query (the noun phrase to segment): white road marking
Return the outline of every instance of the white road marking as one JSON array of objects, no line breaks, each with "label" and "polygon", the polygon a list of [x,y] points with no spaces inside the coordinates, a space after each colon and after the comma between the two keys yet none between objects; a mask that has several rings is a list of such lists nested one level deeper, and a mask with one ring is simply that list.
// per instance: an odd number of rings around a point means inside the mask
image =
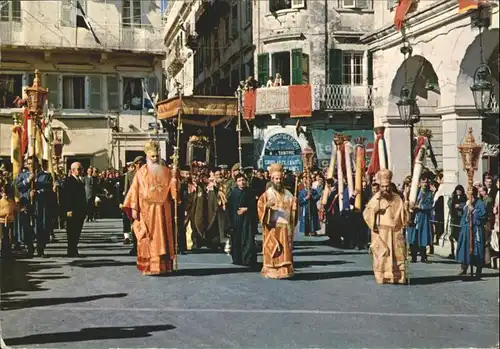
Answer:
[{"label": "white road marking", "polygon": [[232,309],[188,308],[174,308],[170,307],[160,308],[129,308],[107,307],[70,307],[47,306],[43,307],[34,307],[29,309],[46,310],[69,311],[114,311],[137,312],[167,312],[190,313],[241,313],[246,314],[250,313],[257,314],[296,314],[327,315],[372,316],[407,317],[442,318],[448,317],[471,318],[487,317],[490,318],[498,318],[500,314],[447,314],[439,313],[435,314],[415,313],[393,313],[377,312],[347,311],[323,310],[306,310],[262,309]]}]

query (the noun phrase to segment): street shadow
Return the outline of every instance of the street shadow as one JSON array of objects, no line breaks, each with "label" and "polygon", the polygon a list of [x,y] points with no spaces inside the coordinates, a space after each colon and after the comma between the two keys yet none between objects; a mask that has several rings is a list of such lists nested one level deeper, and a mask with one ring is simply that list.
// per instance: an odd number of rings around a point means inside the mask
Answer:
[{"label": "street shadow", "polygon": [[50,280],[36,274],[43,270],[57,269],[63,267],[59,264],[55,264],[55,263],[35,261],[31,259],[21,260],[14,260],[2,260],[0,263],[0,269],[1,291],[2,295],[12,292],[22,291],[31,292],[48,290],[41,286],[45,280]]},{"label": "street shadow", "polygon": [[122,262],[110,259],[100,259],[92,260],[78,259],[68,263],[68,265],[73,267],[90,268],[106,267],[121,266],[134,266],[136,265],[136,261]]},{"label": "street shadow", "polygon": [[[128,250],[133,246],[131,245],[116,245],[118,244],[112,245],[104,246],[100,244],[95,244],[93,245],[88,245],[78,246],[78,250],[92,249],[105,250],[113,251]],[[58,246],[50,244],[49,244],[47,248],[47,250],[62,250],[66,251],[68,246],[64,245]]]},{"label": "street shadow", "polygon": [[500,274],[498,273],[483,273],[480,278],[478,278],[469,274],[467,275],[449,275],[443,276],[421,277],[410,278],[410,285],[424,285],[437,284],[451,282],[459,281],[466,282],[475,282],[480,281],[484,279],[498,277]]},{"label": "street shadow", "polygon": [[331,272],[309,273],[300,273],[296,274],[291,278],[287,280],[294,281],[314,281],[330,279],[347,278],[364,276],[373,275],[373,271],[339,271]]},{"label": "street shadow", "polygon": [[460,263],[460,262],[453,260],[440,260],[430,259],[431,263],[434,264],[444,264],[459,265]]},{"label": "street shadow", "polygon": [[224,275],[231,274],[254,273],[260,271],[262,266],[261,264],[257,264],[254,268],[237,267],[219,268],[214,268],[192,269],[181,269],[173,273],[158,275],[159,277],[178,276],[189,276],[198,277],[203,276]]},{"label": "street shadow", "polygon": [[[114,294],[107,294],[90,296],[74,297],[50,298],[42,298],[20,299],[3,299],[0,305],[2,310],[13,310],[30,308],[37,307],[52,306],[64,304],[70,304],[88,302],[108,298],[122,298],[127,296],[129,294],[123,293],[118,293]],[[18,297],[16,295],[11,297]]]},{"label": "street shadow", "polygon": [[5,339],[7,345],[17,346],[36,345],[54,343],[65,343],[86,341],[133,338],[140,338],[151,337],[153,332],[167,331],[175,329],[176,327],[172,325],[149,325],[147,326],[117,327],[100,327],[84,328],[79,331],[67,332],[62,332],[48,333]]},{"label": "street shadow", "polygon": [[294,241],[293,245],[295,249],[298,246],[323,246],[327,245],[328,240],[309,241],[309,240],[307,241]]},{"label": "street shadow", "polygon": [[326,256],[347,255],[367,255],[369,251],[343,251],[334,250],[330,251],[302,251],[294,252],[294,255],[301,256]]},{"label": "street shadow", "polygon": [[316,260],[314,261],[294,261],[294,267],[298,269],[305,268],[313,266],[323,266],[336,265],[351,264],[355,262],[341,261],[326,261]]}]

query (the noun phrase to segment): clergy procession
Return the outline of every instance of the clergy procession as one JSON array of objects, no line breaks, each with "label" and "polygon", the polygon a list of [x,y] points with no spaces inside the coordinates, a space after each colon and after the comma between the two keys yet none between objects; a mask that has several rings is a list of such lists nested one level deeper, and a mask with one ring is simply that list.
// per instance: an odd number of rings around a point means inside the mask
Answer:
[{"label": "clergy procession", "polygon": [[[174,274],[181,268],[177,256],[205,249],[230,255],[233,264],[247,267],[270,279],[285,279],[294,277],[294,239],[298,234],[314,239],[325,235],[331,246],[343,249],[368,250],[373,260],[373,272],[376,283],[410,284],[411,263],[429,263],[433,249],[446,238],[452,242],[449,257],[460,263],[458,275],[470,274],[479,280],[483,268],[491,267],[492,258],[498,256],[499,214],[498,177],[486,172],[482,183],[472,181],[468,192],[458,184],[451,197],[444,203],[442,172],[434,173],[424,167],[429,141],[424,139],[417,148],[412,173],[400,184],[394,183],[389,167],[383,129],[378,128],[375,146],[371,159],[367,159],[362,138],[352,144],[350,138],[337,133],[332,142],[332,152],[329,167],[323,171],[317,167],[314,151],[308,147],[302,154],[303,173],[288,171],[282,163],[273,163],[267,169],[241,168],[239,164],[213,166],[194,160],[188,168],[179,168],[175,155],[170,159],[161,159],[160,143],[153,139],[144,144],[144,154],[129,164],[103,198],[117,197],[107,203],[122,216],[124,244],[131,244],[130,256],[136,256],[137,269],[144,275]],[[67,257],[80,258],[78,246],[84,223],[101,218],[97,212],[101,201],[96,194],[96,184],[100,181],[96,169],[85,169],[79,161],[71,164],[67,176],[52,173],[47,160],[35,150],[33,157],[28,151],[13,173],[3,169],[1,181],[1,199],[2,259],[25,257],[51,258],[44,250],[54,237],[54,228],[65,228],[67,237]],[[449,206],[449,218],[445,226],[444,204]],[[475,142],[470,130],[469,143]],[[20,154],[22,149],[15,148],[13,153]],[[258,254],[262,253],[262,263],[258,262]]]}]

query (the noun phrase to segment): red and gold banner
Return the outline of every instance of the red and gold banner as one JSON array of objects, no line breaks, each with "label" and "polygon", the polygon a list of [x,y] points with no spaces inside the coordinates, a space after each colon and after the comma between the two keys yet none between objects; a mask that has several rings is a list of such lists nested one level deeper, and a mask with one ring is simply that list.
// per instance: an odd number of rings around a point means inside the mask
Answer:
[{"label": "red and gold banner", "polygon": [[399,2],[397,6],[395,11],[394,24],[397,31],[399,31],[403,28],[406,16],[411,7],[412,3],[412,0],[399,0]]},{"label": "red and gold banner", "polygon": [[256,112],[257,90],[255,89],[251,89],[244,92],[243,99],[244,110],[243,119],[247,120],[251,120],[255,118]]},{"label": "red and gold banner", "polygon": [[289,98],[290,116],[291,118],[300,117],[312,117],[312,87],[309,83],[308,85],[293,85],[289,86]]},{"label": "red and gold banner", "polygon": [[479,5],[484,5],[488,3],[488,0],[458,0],[459,9],[459,13],[461,14],[466,13],[469,11],[478,9]]}]

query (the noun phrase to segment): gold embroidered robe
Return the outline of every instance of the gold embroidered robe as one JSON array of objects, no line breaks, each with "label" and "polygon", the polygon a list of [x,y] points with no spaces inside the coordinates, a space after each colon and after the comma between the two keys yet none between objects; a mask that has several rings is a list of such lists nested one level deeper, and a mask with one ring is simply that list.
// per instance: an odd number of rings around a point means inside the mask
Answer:
[{"label": "gold embroidered robe", "polygon": [[[293,258],[293,242],[294,230],[296,223],[296,212],[292,212],[293,201],[294,199],[293,195],[287,190],[282,193],[277,192],[274,188],[270,187],[261,196],[258,201],[258,217],[263,229],[263,266],[261,273],[265,278],[279,279],[292,277],[294,275]],[[266,206],[269,200],[275,201],[275,206],[271,209]]]},{"label": "gold embroidered robe", "polygon": [[153,275],[162,274],[172,271],[175,256],[174,243],[174,232],[172,219],[173,215],[173,198],[177,197],[178,185],[173,179],[170,169],[163,166],[158,173],[151,173],[147,165],[141,167],[135,175],[122,207],[132,220],[132,210],[138,210],[138,219],[133,222],[133,230],[137,239],[137,268],[145,275]]},{"label": "gold embroidered robe", "polygon": [[[380,193],[376,193],[369,202],[363,212],[363,216],[371,231],[371,243],[370,247],[373,257],[373,267],[375,279],[378,284],[391,283],[406,283],[406,277],[405,262],[407,253],[405,240],[403,230],[409,219],[409,209],[398,194],[393,193],[392,197],[389,201],[381,197]],[[383,214],[375,215],[378,209],[386,209]],[[375,225],[378,229],[378,232],[374,232]]]}]

